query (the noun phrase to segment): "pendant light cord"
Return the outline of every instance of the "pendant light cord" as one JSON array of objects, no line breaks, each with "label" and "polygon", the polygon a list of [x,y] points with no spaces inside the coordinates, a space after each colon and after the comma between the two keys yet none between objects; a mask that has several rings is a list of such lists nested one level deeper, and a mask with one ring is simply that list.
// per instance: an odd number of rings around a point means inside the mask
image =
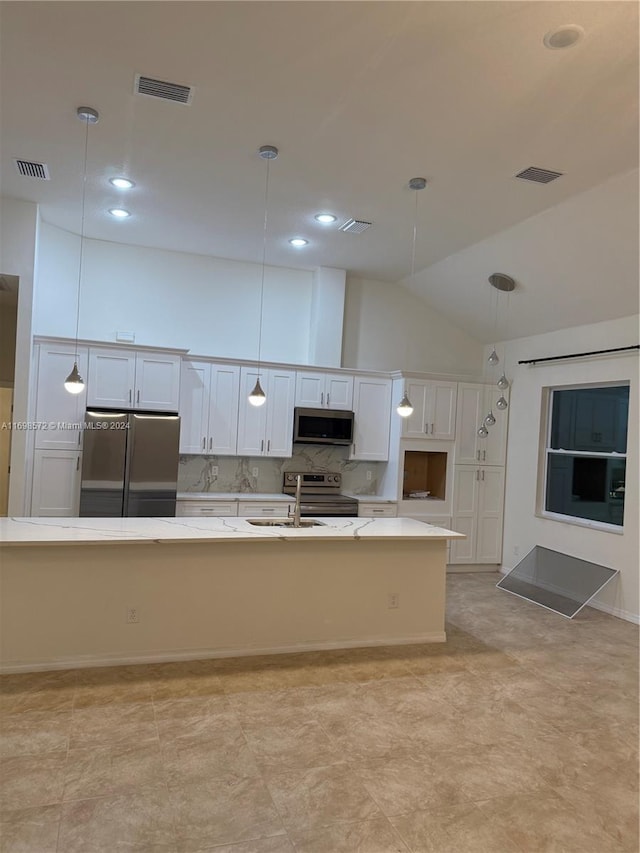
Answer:
[{"label": "pendant light cord", "polygon": [[80,305],[81,280],[83,260],[84,236],[85,208],[87,173],[87,156],[88,152],[89,118],[85,119],[85,139],[84,154],[81,211],[80,244],[78,278],[76,321],[75,344],[75,358],[76,364],[78,359],[78,343],[79,327]]},{"label": "pendant light cord", "polygon": [[263,321],[264,282],[265,278],[265,265],[267,237],[268,209],[268,199],[269,177],[270,161],[267,157],[266,162],[266,176],[265,181],[264,204],[263,236],[262,257],[261,281],[260,296],[260,316],[258,346],[258,374],[260,373],[261,355],[261,345]]}]

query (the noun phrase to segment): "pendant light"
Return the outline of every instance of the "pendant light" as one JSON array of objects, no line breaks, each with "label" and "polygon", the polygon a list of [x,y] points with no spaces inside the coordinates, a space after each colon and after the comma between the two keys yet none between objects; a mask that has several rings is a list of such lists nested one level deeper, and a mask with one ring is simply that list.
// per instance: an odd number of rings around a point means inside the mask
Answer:
[{"label": "pendant light", "polygon": [[[506,319],[505,338],[508,332],[508,323],[509,303],[510,293],[514,290],[516,285],[515,281],[512,277],[502,273],[495,273],[489,276],[489,282],[498,292],[498,299],[500,293],[503,292],[507,294]],[[503,367],[502,374],[495,384],[502,393],[510,387],[510,384]],[[496,402],[496,408],[501,411],[508,409],[508,403],[503,393]]]},{"label": "pendant light", "polygon": [[271,145],[262,145],[258,151],[260,158],[266,161],[266,170],[264,204],[263,237],[260,301],[260,317],[258,343],[258,376],[254,387],[248,397],[249,404],[256,407],[262,406],[266,401],[266,395],[260,383],[261,342],[262,334],[265,267],[268,209],[269,169],[270,161],[278,158],[278,149]]},{"label": "pendant light", "polygon": [[[417,191],[424,189],[426,186],[426,179],[422,177],[416,177],[409,180],[408,186],[412,190],[416,191],[413,229],[412,238],[411,265],[411,270],[410,277],[413,278],[415,270],[415,253],[417,232],[418,212],[418,198]],[[403,418],[407,418],[412,414],[414,409],[409,399],[405,389],[403,396],[396,409],[399,416]]]},{"label": "pendant light", "polygon": [[[495,305],[493,334],[494,342],[497,338],[499,293],[504,292],[509,293],[515,289],[515,280],[504,273],[495,273],[489,276],[489,282],[496,291],[496,301]],[[491,406],[487,415],[486,415],[477,431],[479,437],[486,438],[489,433],[489,428],[495,425],[496,419]],[[494,343],[490,354],[487,359],[488,366],[493,369],[501,362]],[[502,374],[495,384],[502,393],[511,386],[503,368]],[[495,403],[497,410],[503,411],[508,408],[508,403],[503,393]]]},{"label": "pendant light", "polygon": [[85,385],[78,369],[78,338],[79,332],[80,298],[84,241],[84,228],[87,170],[87,161],[89,126],[98,122],[99,114],[95,109],[88,107],[77,107],[77,117],[85,123],[85,138],[82,193],[81,212],[80,243],[78,271],[77,301],[76,312],[75,344],[73,369],[64,381],[64,387],[70,394],[80,394],[84,389]]}]

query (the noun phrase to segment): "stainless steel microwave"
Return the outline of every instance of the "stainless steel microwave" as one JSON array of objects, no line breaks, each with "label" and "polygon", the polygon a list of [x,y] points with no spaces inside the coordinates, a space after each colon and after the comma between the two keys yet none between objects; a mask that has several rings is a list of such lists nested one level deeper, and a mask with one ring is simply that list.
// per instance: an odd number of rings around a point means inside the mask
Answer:
[{"label": "stainless steel microwave", "polygon": [[307,408],[295,407],[294,414],[293,441],[303,443],[344,445],[352,445],[353,437],[354,412],[350,411]]}]

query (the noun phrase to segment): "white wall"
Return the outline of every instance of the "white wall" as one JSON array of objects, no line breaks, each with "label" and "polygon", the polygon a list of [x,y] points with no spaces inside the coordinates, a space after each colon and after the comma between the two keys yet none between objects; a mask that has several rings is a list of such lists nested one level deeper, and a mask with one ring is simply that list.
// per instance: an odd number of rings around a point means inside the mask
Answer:
[{"label": "white wall", "polygon": [[482,345],[432,310],[420,299],[399,283],[393,284],[348,276],[346,290],[343,353],[343,367],[389,370],[400,369],[411,371],[477,374],[482,364]]},{"label": "white wall", "polygon": [[[608,585],[596,599],[597,605],[619,616],[638,621],[639,607],[639,540],[638,447],[639,443],[638,378],[638,352],[593,358],[563,361],[534,366],[517,366],[517,360],[544,357],[634,345],[638,343],[639,316],[633,316],[507,342],[506,349],[507,376],[512,379],[506,481],[503,564],[510,569],[536,544],[620,570],[621,574]],[[536,496],[540,457],[541,405],[542,389],[546,387],[612,381],[631,382],[624,525],[623,534],[613,533],[535,516]],[[504,345],[500,345],[497,352],[504,355]],[[515,557],[514,548],[518,548],[520,557]]]},{"label": "white wall", "polygon": [[[40,221],[37,204],[3,197],[0,201],[0,273],[18,276],[19,282],[16,341],[15,380],[13,404],[13,420],[23,422],[28,420],[31,387],[29,381],[31,361],[32,307],[34,284],[38,274],[37,261],[37,251]],[[24,515],[25,484],[28,480],[28,463],[26,455],[27,432],[23,431],[12,432],[11,449],[11,469],[8,514],[19,516]]]},{"label": "white wall", "polygon": [[[79,337],[104,341],[116,341],[116,331],[135,332],[135,344],[190,349],[193,354],[245,359],[258,359],[258,333],[260,321],[261,265],[216,258],[85,239],[81,289]],[[313,272],[266,266],[261,356],[263,360],[308,363],[310,317],[313,280]],[[42,270],[35,296],[33,334],[74,337],[78,278],[79,237],[42,222],[39,258]]]}]

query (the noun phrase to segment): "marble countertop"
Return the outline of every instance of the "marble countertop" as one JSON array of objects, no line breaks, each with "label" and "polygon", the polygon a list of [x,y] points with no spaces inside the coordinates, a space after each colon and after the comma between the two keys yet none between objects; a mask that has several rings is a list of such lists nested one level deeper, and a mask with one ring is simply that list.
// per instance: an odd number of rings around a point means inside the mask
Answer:
[{"label": "marble countertop", "polygon": [[254,501],[259,502],[274,501],[291,502],[292,498],[282,493],[275,493],[231,492],[227,493],[219,492],[178,492],[176,496],[176,500],[206,501],[208,500],[229,501]]},{"label": "marble countertop", "polygon": [[345,492],[342,494],[350,498],[356,499],[360,502],[369,503],[381,503],[396,504],[398,500],[375,495],[360,494]]},{"label": "marble countertop", "polygon": [[91,544],[154,544],[247,541],[271,541],[299,539],[308,541],[353,539],[357,540],[394,539],[434,540],[466,538],[461,534],[408,518],[365,518],[341,517],[323,518],[320,526],[306,528],[262,527],[251,525],[246,518],[223,517],[194,518],[0,518],[0,547],[17,546]]}]

